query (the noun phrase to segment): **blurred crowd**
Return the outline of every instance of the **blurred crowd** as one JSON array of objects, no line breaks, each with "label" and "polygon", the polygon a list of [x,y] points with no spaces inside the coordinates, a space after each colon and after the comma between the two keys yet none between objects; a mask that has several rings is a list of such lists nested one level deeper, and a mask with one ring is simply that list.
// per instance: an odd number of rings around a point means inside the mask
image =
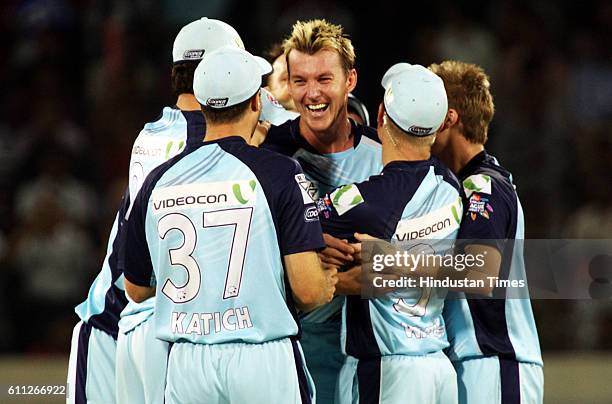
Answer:
[{"label": "blurred crowd", "polygon": [[[409,3],[410,13],[399,12],[395,3],[387,0],[358,5],[353,2],[313,0],[308,2],[212,0],[206,2],[125,0],[8,0],[0,4],[0,33],[4,39],[0,52],[0,346],[0,352],[68,352],[71,329],[77,320],[72,308],[86,297],[87,289],[100,268],[110,228],[125,186],[131,145],[144,123],[155,119],[162,107],[173,103],[169,84],[172,40],[182,25],[202,16],[222,19],[237,28],[248,50],[260,53],[287,35],[294,20],[321,17],[343,25],[356,47],[359,80],[355,93],[374,116],[383,92],[379,78],[391,64],[402,61],[427,65],[449,58],[481,64],[491,76],[496,108],[488,149],[513,172],[525,212],[527,238],[612,238],[612,59],[609,46],[612,35],[612,3],[606,0],[577,2],[501,0],[496,2],[435,0],[420,5]],[[534,301],[543,349],[612,349],[612,313],[609,302]]]}]

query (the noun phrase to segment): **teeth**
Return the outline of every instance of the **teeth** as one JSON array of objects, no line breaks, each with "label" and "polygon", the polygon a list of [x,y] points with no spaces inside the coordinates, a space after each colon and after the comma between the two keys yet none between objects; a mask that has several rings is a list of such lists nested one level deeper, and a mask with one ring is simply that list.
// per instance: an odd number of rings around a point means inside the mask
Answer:
[{"label": "teeth", "polygon": [[321,104],[308,105],[307,108],[312,111],[316,111],[324,109],[328,104],[323,103]]}]

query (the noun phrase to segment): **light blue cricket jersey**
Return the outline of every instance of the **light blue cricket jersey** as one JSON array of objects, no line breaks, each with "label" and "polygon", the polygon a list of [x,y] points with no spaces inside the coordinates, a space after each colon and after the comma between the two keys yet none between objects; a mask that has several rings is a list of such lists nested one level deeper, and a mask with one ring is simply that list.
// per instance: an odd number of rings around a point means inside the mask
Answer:
[{"label": "light blue cricket jersey", "polygon": [[[165,108],[160,119],[155,122],[146,124],[134,143],[130,166],[130,200],[134,199],[144,179],[153,169],[177,154],[184,149],[186,143],[192,145],[198,144],[203,140],[205,129],[204,119],[200,111],[184,112],[175,109]],[[130,301],[122,312],[119,327],[122,333],[127,333],[151,316],[154,308],[154,299],[149,299],[139,304]],[[261,90],[262,108],[261,119],[276,123],[281,123],[293,118],[296,114],[285,110],[270,93],[263,89]]]},{"label": "light blue cricket jersey", "polygon": [[[182,111],[166,107],[157,121],[146,124],[136,139],[133,145],[129,172],[129,186],[130,202],[134,200],[144,180],[153,169],[184,150],[186,144],[193,145],[199,144],[203,140],[205,129],[204,117],[200,111]],[[141,303],[135,303],[128,298],[128,304],[122,312],[119,327],[120,332],[127,333],[152,316],[154,307],[154,299],[149,299]],[[131,203],[125,216],[128,218],[132,207]]]},{"label": "light blue cricket jersey", "polygon": [[[366,233],[378,238],[389,240],[418,240],[419,248],[425,247],[429,254],[444,254],[450,249],[457,235],[462,207],[457,178],[440,161],[433,157],[424,161],[394,161],[387,164],[380,175],[373,176],[365,182],[343,186],[326,197],[326,207],[321,216],[324,231],[340,238],[350,238],[354,232]],[[359,359],[372,358],[387,355],[422,355],[443,350],[448,344],[442,312],[446,290],[442,288],[418,287],[397,292],[388,297],[364,299],[359,296],[348,296],[343,310],[342,345],[345,353]]]},{"label": "light blue cricket jersey", "polygon": [[241,137],[231,137],[205,143],[173,158],[156,169],[148,176],[135,200],[127,225],[127,242],[130,247],[125,253],[125,278],[139,286],[156,286],[155,307],[156,336],[163,340],[210,344],[233,342],[258,343],[296,335],[298,328],[282,259],[285,255],[324,248],[321,230],[315,205],[301,185],[305,179],[298,164],[285,156],[249,146]]},{"label": "light blue cricket jersey", "polygon": [[[187,142],[202,140],[205,128],[203,116],[199,111],[189,112],[166,107],[157,121],[146,124],[134,143],[130,164],[129,189],[123,199],[118,213],[113,224],[109,238],[106,256],[101,270],[91,286],[86,300],[74,309],[82,320],[91,324],[117,338],[120,315],[128,303],[125,297],[122,272],[119,268],[120,255],[119,251],[124,247],[124,241],[118,231],[130,209],[130,202],[136,194],[146,175],[155,167],[181,151]],[[129,330],[150,316],[148,309],[152,309],[152,301],[137,305],[131,301],[122,316],[134,314],[134,318],[121,321],[122,331]]]},{"label": "light blue cricket jersey", "polygon": [[[370,127],[359,125],[351,120],[352,130],[355,138],[354,147],[343,152],[327,154],[321,154],[312,148],[300,134],[299,129],[299,117],[282,125],[272,127],[261,147],[269,149],[294,158],[299,162],[307,178],[311,182],[304,185],[309,187],[308,192],[314,200],[323,195],[344,184],[363,181],[372,175],[380,173],[382,169],[382,156],[381,145],[372,139],[377,139],[376,131]],[[330,303],[312,311],[301,317],[301,321],[305,323],[321,323],[339,319],[344,297],[336,297]]]},{"label": "light blue cricket jersey", "polygon": [[[444,310],[450,344],[447,354],[452,361],[476,358],[495,355],[501,358],[542,365],[539,339],[529,298],[506,297],[505,288],[496,288],[493,292],[493,299],[484,299],[476,295],[468,295],[461,293],[448,298]],[[469,162],[458,175],[465,191],[464,213],[458,238],[481,244],[490,244],[500,251],[502,258],[499,275],[500,279],[527,280],[522,243],[514,240],[524,240],[524,222],[523,211],[509,172],[498,164],[495,158],[482,151]]]}]

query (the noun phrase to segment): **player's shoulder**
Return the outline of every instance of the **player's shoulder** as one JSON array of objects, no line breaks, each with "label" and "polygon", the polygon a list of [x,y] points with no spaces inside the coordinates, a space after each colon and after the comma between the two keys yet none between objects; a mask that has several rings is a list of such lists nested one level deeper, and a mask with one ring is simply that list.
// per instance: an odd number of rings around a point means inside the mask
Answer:
[{"label": "player's shoulder", "polygon": [[244,141],[237,141],[233,142],[226,142],[219,144],[223,149],[244,163],[254,172],[258,175],[262,175],[270,177],[276,177],[285,175],[285,173],[293,173],[298,170],[301,170],[299,164],[292,158],[269,149],[252,146]]},{"label": "player's shoulder", "polygon": [[359,144],[375,150],[378,151],[382,148],[378,135],[376,128],[352,122],[354,125],[354,129],[360,136],[360,140]]},{"label": "player's shoulder", "polygon": [[162,134],[165,130],[171,127],[177,123],[177,122],[184,121],[184,118],[181,110],[174,108],[168,107],[164,107],[156,119],[145,124],[140,134],[145,134],[151,136],[158,134]]},{"label": "player's shoulder", "polygon": [[267,134],[265,141],[261,144],[260,148],[274,151],[282,154],[291,156],[301,147],[299,139],[300,139],[299,130],[299,116],[294,119],[285,121],[285,122],[279,125],[272,125]]},{"label": "player's shoulder", "polygon": [[481,161],[466,177],[462,179],[461,184],[465,195],[468,199],[472,193],[477,193],[489,195],[497,194],[496,196],[502,195],[514,198],[516,194],[516,190],[512,180],[512,176],[510,172],[500,165],[495,157],[485,154]]},{"label": "player's shoulder", "polygon": [[[133,148],[133,152],[139,150],[139,148],[146,148],[152,144],[159,146],[158,143],[168,140],[175,131],[176,126],[185,122],[185,120],[180,110],[175,109],[168,107],[164,107],[159,116],[153,121],[146,123],[143,127],[134,141]],[[141,154],[148,151],[146,150],[140,150]]]},{"label": "player's shoulder", "polygon": [[434,168],[435,173],[443,179],[443,181],[453,187],[457,192],[461,192],[461,184],[459,180],[449,167],[444,164],[441,160],[434,156],[431,157],[432,165]]}]

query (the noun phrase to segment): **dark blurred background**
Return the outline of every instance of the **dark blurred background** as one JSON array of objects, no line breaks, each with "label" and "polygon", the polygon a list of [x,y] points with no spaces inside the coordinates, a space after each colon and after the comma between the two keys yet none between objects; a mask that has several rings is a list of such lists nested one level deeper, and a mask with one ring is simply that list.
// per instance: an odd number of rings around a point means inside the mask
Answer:
[{"label": "dark blurred background", "polygon": [[[0,3],[0,216],[0,353],[68,353],[72,328],[77,320],[72,308],[86,297],[88,287],[100,268],[108,235],[127,177],[131,145],[144,123],[155,119],[163,106],[174,104],[169,83],[172,41],[182,25],[203,16],[221,19],[236,27],[249,51],[262,52],[288,34],[296,19],[324,18],[342,25],[353,40],[357,55],[358,84],[355,93],[365,103],[373,117],[383,93],[379,80],[390,65],[402,61],[426,65],[451,58],[481,64],[491,76],[496,110],[487,148],[513,173],[525,212],[527,238],[612,238],[612,1],[555,1],[537,0],[396,2],[380,0],[367,3],[314,0],[308,2],[212,0],[202,1],[6,0]],[[533,301],[544,351],[612,349],[612,303],[608,301]]]}]

